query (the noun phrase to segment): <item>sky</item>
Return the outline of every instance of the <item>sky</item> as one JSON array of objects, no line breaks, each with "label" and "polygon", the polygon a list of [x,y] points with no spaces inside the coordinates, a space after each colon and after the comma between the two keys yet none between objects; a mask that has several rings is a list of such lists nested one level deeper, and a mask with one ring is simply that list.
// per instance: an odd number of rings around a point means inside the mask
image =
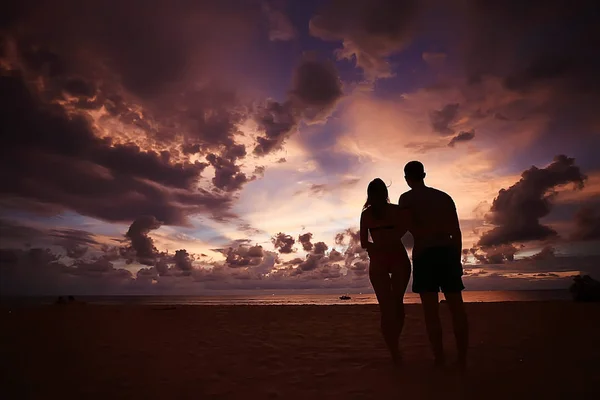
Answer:
[{"label": "sky", "polygon": [[[8,0],[0,8],[0,291],[3,295],[200,294],[295,292],[369,292],[368,257],[358,242],[358,224],[369,181],[378,177],[388,183],[391,203],[407,190],[402,168],[407,161],[420,160],[426,166],[426,184],[449,193],[455,201],[463,234],[463,279],[468,290],[567,289],[574,275],[587,274],[600,279],[600,74],[598,6],[595,1],[371,0],[270,0],[131,1]],[[403,239],[410,253],[411,241],[409,233]]]}]

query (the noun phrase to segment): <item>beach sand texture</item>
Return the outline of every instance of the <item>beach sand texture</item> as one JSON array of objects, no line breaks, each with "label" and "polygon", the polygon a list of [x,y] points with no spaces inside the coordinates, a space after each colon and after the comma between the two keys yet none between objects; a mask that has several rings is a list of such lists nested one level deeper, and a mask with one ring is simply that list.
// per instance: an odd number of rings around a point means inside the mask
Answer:
[{"label": "beach sand texture", "polygon": [[[600,399],[600,304],[579,304],[567,302],[467,303],[471,327],[470,366],[464,377],[451,367],[441,371],[433,370],[420,305],[407,305],[406,325],[401,340],[405,360],[403,368],[393,369],[379,332],[379,310],[375,305],[325,306],[108,306],[79,305],[2,309],[0,320],[0,398],[5,399],[364,399],[432,399],[436,398],[509,399]],[[449,363],[454,360],[455,352],[449,314],[442,303],[442,318]]]}]

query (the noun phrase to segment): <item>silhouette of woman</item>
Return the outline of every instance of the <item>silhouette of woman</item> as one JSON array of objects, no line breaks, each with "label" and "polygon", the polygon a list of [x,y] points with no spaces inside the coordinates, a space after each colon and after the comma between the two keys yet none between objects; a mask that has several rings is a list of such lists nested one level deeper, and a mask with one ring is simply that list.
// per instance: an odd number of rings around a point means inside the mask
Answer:
[{"label": "silhouette of woman", "polygon": [[[366,249],[370,257],[369,277],[376,294],[381,314],[381,329],[383,337],[392,357],[393,362],[398,365],[401,361],[401,355],[398,342],[404,323],[405,317],[403,299],[408,283],[411,271],[410,260],[401,239],[408,229],[409,223],[409,214],[395,205],[389,203],[387,186],[381,179],[377,178],[370,182],[367,189],[367,199],[361,214],[360,225],[360,233],[361,247]],[[372,240],[369,242],[369,234]]]}]

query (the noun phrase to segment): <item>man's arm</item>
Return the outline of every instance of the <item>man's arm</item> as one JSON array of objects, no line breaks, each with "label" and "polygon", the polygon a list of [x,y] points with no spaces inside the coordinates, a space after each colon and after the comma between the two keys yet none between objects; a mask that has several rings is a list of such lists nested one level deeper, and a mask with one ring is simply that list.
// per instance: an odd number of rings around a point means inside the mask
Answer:
[{"label": "man's arm", "polygon": [[398,203],[399,208],[402,209],[406,208],[405,194],[401,194],[399,198]]},{"label": "man's arm", "polygon": [[402,221],[401,226],[407,230],[402,233],[403,236],[408,230],[412,234],[414,229],[412,217],[413,217],[410,211],[410,208],[406,199],[406,193],[404,193],[399,197],[398,204],[398,216]]}]

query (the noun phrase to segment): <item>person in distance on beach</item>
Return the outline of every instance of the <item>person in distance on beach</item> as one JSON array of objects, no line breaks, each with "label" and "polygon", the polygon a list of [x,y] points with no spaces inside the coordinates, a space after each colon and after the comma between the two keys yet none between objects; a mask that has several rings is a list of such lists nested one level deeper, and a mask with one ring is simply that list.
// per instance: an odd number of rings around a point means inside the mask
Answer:
[{"label": "person in distance on beach", "polygon": [[449,195],[439,190],[426,186],[424,182],[425,173],[423,164],[418,161],[411,161],[404,167],[405,179],[411,189],[400,196],[398,204],[401,210],[409,212],[412,224],[409,230],[414,238],[414,246],[412,254],[413,266],[413,280],[412,291],[420,294],[428,334],[434,355],[436,365],[441,366],[445,364],[441,325],[439,315],[439,305],[438,292],[442,289],[451,313],[458,352],[459,367],[465,368],[468,343],[468,323],[461,291],[465,288],[462,281],[462,237],[454,201]]},{"label": "person in distance on beach", "polygon": [[[387,187],[381,179],[377,178],[370,182],[367,189],[367,199],[362,211],[360,221],[360,235],[361,247],[367,250],[370,259],[369,268],[369,277],[376,294],[381,314],[381,332],[392,357],[393,362],[397,365],[401,363],[401,354],[399,348],[399,338],[403,328],[405,315],[403,300],[410,276],[410,261],[403,244],[400,239],[407,232],[408,224],[408,212],[402,212],[395,204],[390,204]],[[369,242],[369,234],[372,240]]]}]

